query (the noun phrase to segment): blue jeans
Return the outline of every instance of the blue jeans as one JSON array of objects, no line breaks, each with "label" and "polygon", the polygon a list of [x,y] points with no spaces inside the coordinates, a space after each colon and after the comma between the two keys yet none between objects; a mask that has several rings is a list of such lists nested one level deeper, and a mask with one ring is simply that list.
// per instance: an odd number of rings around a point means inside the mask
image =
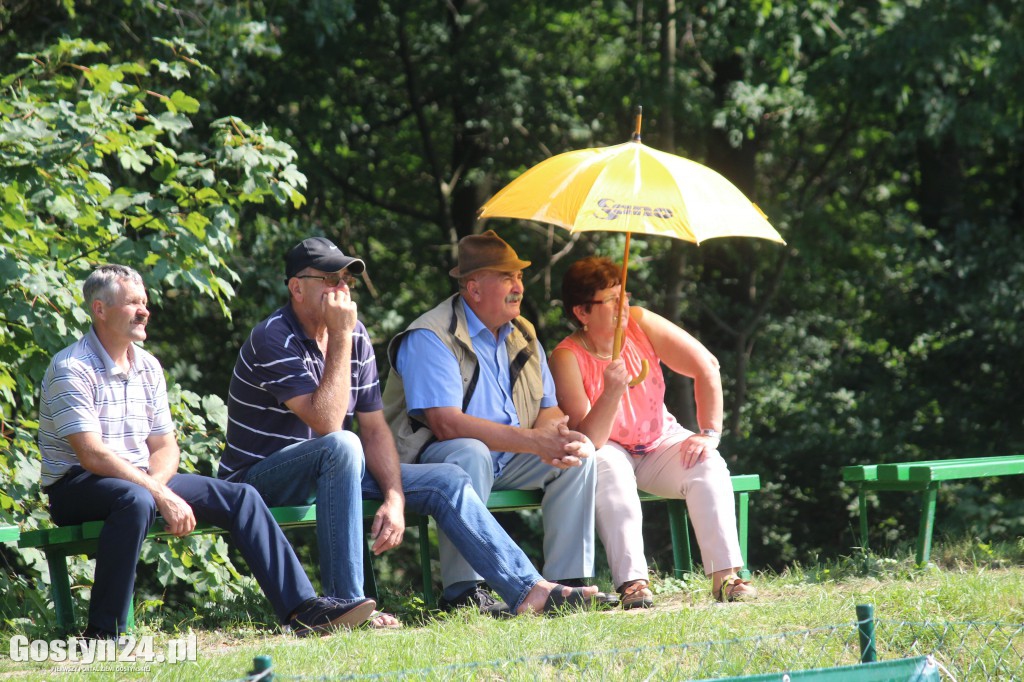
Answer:
[{"label": "blue jeans", "polygon": [[[119,634],[124,632],[135,583],[136,567],[143,541],[156,516],[155,500],[143,486],[121,479],[96,475],[76,466],[47,489],[51,516],[57,525],[69,525],[98,520],[105,521],[99,537],[89,615],[89,625],[105,632]],[[192,474],[176,474],[166,483],[169,488],[191,506],[197,521],[212,523],[228,531],[283,624],[299,605],[316,594],[291,546],[258,494],[250,486]]]},{"label": "blue jeans", "polygon": [[[269,506],[286,506],[316,503],[321,578],[324,594],[344,599],[363,597],[363,540],[362,499],[383,500],[378,483],[366,471],[363,448],[359,438],[351,432],[341,431],[284,448],[250,467],[244,474],[244,480],[259,491]],[[466,560],[514,610],[542,578],[530,561],[499,525],[474,490],[467,474],[454,465],[401,464],[402,485],[408,511],[433,516],[438,527],[452,542]]]},{"label": "blue jeans", "polygon": [[[550,581],[594,577],[596,468],[594,458],[585,458],[581,466],[561,470],[547,464],[533,454],[517,454],[510,458],[498,477],[494,476],[494,457],[483,441],[469,438],[457,438],[433,443],[425,448],[420,457],[422,462],[451,464],[468,473],[472,486],[480,498],[487,499],[492,490],[522,490],[539,489],[543,491],[541,512],[544,525],[544,578]],[[478,579],[468,558],[455,541],[442,535],[439,540],[442,575],[444,582],[462,583]]]}]

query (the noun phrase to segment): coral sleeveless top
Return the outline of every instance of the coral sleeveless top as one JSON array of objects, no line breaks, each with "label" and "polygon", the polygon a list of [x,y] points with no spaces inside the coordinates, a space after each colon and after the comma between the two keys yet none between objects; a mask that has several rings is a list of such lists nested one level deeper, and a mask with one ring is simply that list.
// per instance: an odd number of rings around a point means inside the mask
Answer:
[{"label": "coral sleeveless top", "polygon": [[[621,355],[631,376],[637,376],[641,369],[641,359],[647,359],[650,366],[648,377],[640,384],[625,391],[614,419],[609,439],[621,445],[633,455],[641,455],[652,450],[657,441],[682,427],[664,405],[665,381],[660,362],[649,339],[636,321],[630,317],[627,327]],[[586,394],[592,405],[603,392],[603,372],[611,360],[601,360],[588,351],[571,335],[560,342],[556,349],[566,349],[573,353],[580,369]]]}]

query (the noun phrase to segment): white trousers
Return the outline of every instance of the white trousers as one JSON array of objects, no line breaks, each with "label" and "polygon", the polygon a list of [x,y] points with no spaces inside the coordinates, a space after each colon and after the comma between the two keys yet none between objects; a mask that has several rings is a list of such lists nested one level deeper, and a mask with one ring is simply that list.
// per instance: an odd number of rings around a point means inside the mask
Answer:
[{"label": "white trousers", "polygon": [[642,513],[638,489],[666,498],[685,499],[689,517],[694,529],[706,574],[743,565],[738,537],[734,497],[728,467],[716,450],[702,462],[686,470],[681,463],[680,446],[693,432],[681,430],[657,443],[654,450],[645,455],[633,456],[611,441],[597,451],[596,529],[605,549],[616,588],[629,581],[649,577],[642,533]]}]

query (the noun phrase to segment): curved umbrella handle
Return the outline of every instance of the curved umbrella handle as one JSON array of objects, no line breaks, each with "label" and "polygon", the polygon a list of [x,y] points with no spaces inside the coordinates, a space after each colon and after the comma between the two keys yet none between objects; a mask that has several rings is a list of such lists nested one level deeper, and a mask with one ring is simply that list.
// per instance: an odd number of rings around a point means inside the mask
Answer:
[{"label": "curved umbrella handle", "polygon": [[[616,327],[613,345],[612,359],[616,361],[620,356],[624,338],[624,330],[620,327]],[[629,382],[629,386],[633,387],[643,382],[646,378],[649,372],[649,363],[647,359],[641,359],[641,372]]]},{"label": "curved umbrella handle", "polygon": [[633,387],[643,382],[646,378],[648,374],[649,370],[649,364],[647,359],[641,359],[641,371],[639,375],[629,382],[629,386]]}]

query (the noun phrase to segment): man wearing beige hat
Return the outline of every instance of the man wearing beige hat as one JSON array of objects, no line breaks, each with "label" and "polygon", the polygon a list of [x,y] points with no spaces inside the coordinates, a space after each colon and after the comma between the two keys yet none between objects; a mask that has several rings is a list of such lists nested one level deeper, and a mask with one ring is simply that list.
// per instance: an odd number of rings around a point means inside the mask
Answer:
[{"label": "man wearing beige hat", "polygon": [[[522,270],[530,265],[491,230],[464,238],[459,242],[458,264],[449,274],[458,280],[459,291],[422,316],[391,342],[388,353],[392,368],[384,394],[384,409],[403,462],[454,463],[467,472],[478,495],[486,501],[492,489],[543,489],[542,511],[545,530],[543,576],[564,584],[581,584],[584,577],[593,576],[595,472],[592,443],[583,434],[568,429],[557,402],[545,355],[532,325],[519,314],[523,291]],[[477,574],[444,534],[440,539],[442,577],[445,590],[442,606],[472,605],[486,610],[492,601]]]}]

